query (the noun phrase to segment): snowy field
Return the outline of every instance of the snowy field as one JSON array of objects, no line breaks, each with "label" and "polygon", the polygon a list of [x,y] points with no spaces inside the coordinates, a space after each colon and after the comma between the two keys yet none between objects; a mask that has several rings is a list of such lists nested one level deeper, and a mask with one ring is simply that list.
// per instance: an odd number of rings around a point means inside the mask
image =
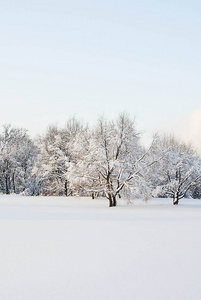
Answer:
[{"label": "snowy field", "polygon": [[172,206],[172,201],[167,199],[150,200],[147,204],[137,200],[134,205],[122,205],[108,209],[108,201],[103,199],[93,200],[85,198],[0,196],[0,299],[7,300],[98,300],[197,300],[201,300],[201,200],[181,200],[180,206]]}]

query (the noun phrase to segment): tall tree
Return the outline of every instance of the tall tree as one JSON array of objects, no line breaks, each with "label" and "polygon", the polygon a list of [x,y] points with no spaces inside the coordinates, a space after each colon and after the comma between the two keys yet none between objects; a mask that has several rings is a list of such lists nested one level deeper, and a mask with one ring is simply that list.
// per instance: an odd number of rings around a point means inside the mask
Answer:
[{"label": "tall tree", "polygon": [[145,159],[147,154],[139,144],[139,135],[136,130],[134,120],[132,120],[125,114],[121,114],[116,121],[108,121],[103,118],[99,119],[98,123],[88,136],[88,138],[84,137],[84,139],[80,137],[76,144],[75,149],[79,158],[71,168],[71,175],[77,185],[83,186],[89,192],[103,192],[109,201],[109,206],[116,206],[117,202],[117,198],[123,191],[132,189],[136,184],[138,182],[143,180],[143,170],[146,163]]},{"label": "tall tree", "polygon": [[50,126],[47,131],[45,136],[39,138],[39,147],[40,151],[38,157],[37,162],[33,170],[33,174],[37,177],[42,187],[43,194],[48,195],[63,195],[67,196],[73,193],[71,188],[70,190],[70,179],[68,175],[69,164],[74,158],[72,148],[72,144],[76,136],[84,130],[84,126],[78,121],[74,118],[72,118],[67,121],[66,125],[63,129],[59,129],[55,126]]}]

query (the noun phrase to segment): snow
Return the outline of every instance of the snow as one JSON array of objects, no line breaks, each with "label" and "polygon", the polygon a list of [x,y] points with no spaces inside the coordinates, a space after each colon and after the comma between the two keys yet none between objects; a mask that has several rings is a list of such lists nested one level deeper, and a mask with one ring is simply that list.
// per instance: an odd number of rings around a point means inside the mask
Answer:
[{"label": "snow", "polygon": [[9,300],[67,300],[82,300],[86,299],[101,300],[132,300],[146,300],[178,300],[201,299],[201,261],[200,257],[201,249],[201,200],[190,200],[182,199],[179,206],[172,206],[172,199],[153,199],[146,203],[141,201],[135,201],[133,205],[126,205],[122,202],[118,207],[108,208],[107,200],[103,199],[51,197],[2,196],[0,198],[0,299]]}]

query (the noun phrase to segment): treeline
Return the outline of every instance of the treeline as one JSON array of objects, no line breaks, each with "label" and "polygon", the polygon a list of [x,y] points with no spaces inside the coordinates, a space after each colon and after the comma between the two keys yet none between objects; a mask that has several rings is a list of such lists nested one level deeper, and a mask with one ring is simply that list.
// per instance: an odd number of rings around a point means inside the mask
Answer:
[{"label": "treeline", "polygon": [[173,204],[177,204],[181,198],[186,197],[201,198],[201,160],[192,147],[180,141],[173,136],[155,136],[148,150],[142,146],[140,136],[136,128],[134,120],[124,113],[114,120],[109,120],[102,118],[98,119],[96,125],[92,128],[73,118],[69,119],[63,129],[55,126],[50,126],[44,135],[32,140],[25,129],[15,128],[9,125],[4,125],[0,137],[0,192],[4,194],[47,195],[64,196],[75,195],[96,197],[101,196],[107,197],[110,206],[116,206],[118,198],[123,197],[130,201],[137,197],[143,197],[146,201],[150,197],[172,197]]}]

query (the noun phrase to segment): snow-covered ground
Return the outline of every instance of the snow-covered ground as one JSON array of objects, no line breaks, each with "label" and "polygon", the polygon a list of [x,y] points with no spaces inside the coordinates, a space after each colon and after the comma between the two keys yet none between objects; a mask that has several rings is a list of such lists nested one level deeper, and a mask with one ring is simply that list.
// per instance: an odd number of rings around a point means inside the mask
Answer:
[{"label": "snow-covered ground", "polygon": [[201,200],[181,200],[180,206],[172,206],[172,201],[167,199],[150,200],[147,204],[137,200],[134,205],[121,205],[110,209],[106,199],[93,200],[85,198],[0,196],[0,299],[7,300],[85,300],[134,300],[201,300]]}]

